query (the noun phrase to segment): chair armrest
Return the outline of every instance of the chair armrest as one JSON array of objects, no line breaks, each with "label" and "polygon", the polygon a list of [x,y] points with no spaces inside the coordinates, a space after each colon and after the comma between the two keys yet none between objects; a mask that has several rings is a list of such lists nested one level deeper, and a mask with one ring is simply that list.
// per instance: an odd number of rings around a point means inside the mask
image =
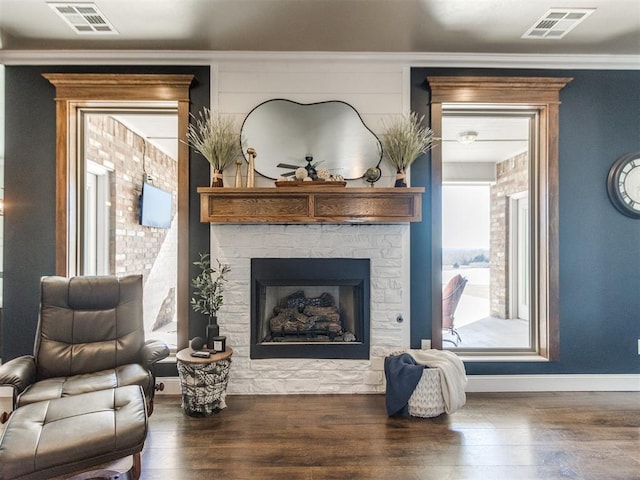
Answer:
[{"label": "chair armrest", "polygon": [[0,366],[0,386],[13,386],[16,395],[24,391],[26,387],[35,382],[36,378],[36,371],[35,358],[30,355],[25,355],[10,360]]},{"label": "chair armrest", "polygon": [[149,368],[153,364],[169,356],[170,351],[167,345],[161,341],[157,340],[147,340],[143,347],[142,354],[142,358],[145,366]]}]

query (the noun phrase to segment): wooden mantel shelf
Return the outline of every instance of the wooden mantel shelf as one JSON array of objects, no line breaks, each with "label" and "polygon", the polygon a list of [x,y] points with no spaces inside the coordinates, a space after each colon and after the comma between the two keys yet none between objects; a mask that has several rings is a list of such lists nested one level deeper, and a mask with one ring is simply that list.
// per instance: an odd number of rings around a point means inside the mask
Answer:
[{"label": "wooden mantel shelf", "polygon": [[201,199],[201,221],[208,223],[382,223],[415,222],[421,221],[421,204],[424,187],[394,188],[370,188],[309,187],[297,186],[293,187],[253,188],[201,187],[197,189]]}]

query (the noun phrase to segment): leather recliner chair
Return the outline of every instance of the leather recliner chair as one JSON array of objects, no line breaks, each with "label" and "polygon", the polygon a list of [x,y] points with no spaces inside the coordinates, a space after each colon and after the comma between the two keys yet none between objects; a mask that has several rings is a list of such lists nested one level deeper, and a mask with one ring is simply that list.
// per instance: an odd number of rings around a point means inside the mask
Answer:
[{"label": "leather recliner chair", "polygon": [[147,404],[148,414],[152,413],[155,388],[155,377],[151,370],[153,364],[169,355],[169,349],[164,343],[154,340],[145,341],[142,300],[143,285],[141,275],[130,275],[122,277],[110,276],[63,277],[55,276],[43,277],[41,281],[41,305],[33,355],[20,356],[0,365],[0,385],[14,387],[14,408],[41,401],[127,385],[141,385]]}]

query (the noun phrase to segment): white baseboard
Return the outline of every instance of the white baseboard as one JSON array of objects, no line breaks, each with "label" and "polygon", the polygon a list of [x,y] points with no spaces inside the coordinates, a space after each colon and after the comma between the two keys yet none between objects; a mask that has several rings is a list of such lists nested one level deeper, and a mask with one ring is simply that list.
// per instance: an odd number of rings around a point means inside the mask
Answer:
[{"label": "white baseboard", "polygon": [[[527,375],[469,375],[466,392],[531,392],[554,391],[558,392],[567,391],[629,391],[640,392],[640,374],[559,374],[555,375],[543,374],[531,374]],[[179,378],[174,377],[156,379],[165,384],[165,390],[157,394],[181,394]]]},{"label": "white baseboard", "polygon": [[[529,375],[469,375],[466,392],[513,392],[566,391],[629,391],[640,392],[640,374],[602,374],[550,375],[533,374]],[[157,377],[157,383],[164,383],[164,390],[156,393],[158,395],[181,395],[181,390],[179,377]],[[9,387],[0,387],[0,398],[6,397],[11,398],[13,389]]]},{"label": "white baseboard", "polygon": [[532,374],[528,375],[469,375],[466,392],[511,392],[562,391],[640,391],[640,374],[559,374],[555,375],[543,374]]}]

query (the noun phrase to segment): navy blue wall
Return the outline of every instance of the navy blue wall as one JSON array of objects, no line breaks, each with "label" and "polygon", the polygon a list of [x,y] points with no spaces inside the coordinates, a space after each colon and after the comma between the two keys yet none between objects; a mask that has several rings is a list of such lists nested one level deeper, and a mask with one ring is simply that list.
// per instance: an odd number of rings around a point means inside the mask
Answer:
[{"label": "navy blue wall", "polygon": [[[559,153],[560,329],[560,361],[544,363],[468,363],[466,367],[469,374],[543,373],[640,373],[640,359],[637,342],[640,337],[640,221],[623,216],[611,205],[606,192],[606,179],[609,168],[616,158],[626,153],[640,151],[640,71],[443,69],[414,68],[411,75],[412,109],[429,116],[429,94],[425,79],[429,75],[511,75],[573,77],[573,81],[561,90]],[[420,339],[431,337],[430,267],[430,226],[428,221],[411,226],[412,289],[412,322],[411,343],[414,348],[419,347]],[[412,184],[421,183],[429,188],[429,158],[423,157],[412,171]],[[423,218],[429,218],[430,200],[427,192]]]},{"label": "navy blue wall", "polygon": [[[190,110],[195,113],[209,104],[210,79],[209,67],[81,67],[41,66],[34,67],[6,66],[5,71],[5,139],[5,215],[3,336],[2,359],[6,360],[32,352],[38,313],[40,276],[55,274],[55,143],[56,139],[55,116],[55,89],[41,74],[46,72],[195,74],[190,94],[191,102]],[[199,222],[199,200],[196,187],[208,184],[209,170],[207,162],[198,156],[190,165],[190,201],[189,254],[192,262],[198,258],[198,252],[209,250],[209,226]],[[190,338],[204,331],[205,319],[190,311]],[[197,269],[191,264],[190,276],[197,275]]]},{"label": "navy blue wall", "polygon": [[[640,369],[637,340],[640,336],[640,221],[619,215],[607,198],[605,181],[609,167],[619,155],[640,150],[640,71],[436,69],[416,68],[411,72],[412,110],[429,115],[429,93],[424,81],[427,75],[528,75],[574,77],[573,81],[561,91],[560,134],[560,361],[547,363],[467,363],[469,374],[531,373],[639,373]],[[191,93],[193,112],[209,104],[209,69],[204,67],[15,67],[6,67],[5,221],[3,359],[31,352],[37,317],[39,277],[54,273],[55,259],[55,120],[54,89],[40,74],[50,72],[194,73],[197,78]],[[431,338],[430,223],[425,221],[411,226],[411,290],[412,346],[418,347],[421,338]],[[191,165],[190,188],[190,256],[192,260],[209,246],[208,225],[199,223],[199,201],[195,190],[208,175],[207,163],[197,158]],[[426,155],[412,166],[412,183],[429,186],[429,163]],[[191,320],[191,337],[203,329],[195,315]],[[427,190],[424,200],[424,219],[430,218],[430,198]]]}]

